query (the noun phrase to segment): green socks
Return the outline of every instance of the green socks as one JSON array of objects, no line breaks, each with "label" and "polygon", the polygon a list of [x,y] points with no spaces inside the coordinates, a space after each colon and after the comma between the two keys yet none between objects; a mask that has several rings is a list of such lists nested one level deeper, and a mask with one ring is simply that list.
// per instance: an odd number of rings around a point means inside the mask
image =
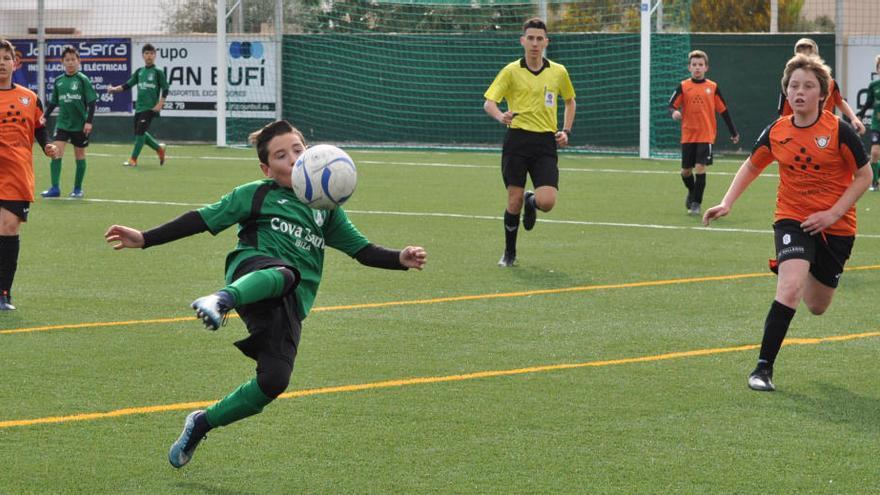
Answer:
[{"label": "green socks", "polygon": [[265,395],[260,389],[256,377],[240,386],[234,391],[221,400],[206,409],[207,422],[213,427],[220,427],[259,413],[273,400]]},{"label": "green socks", "polygon": [[880,161],[878,161],[871,163],[871,164],[873,175],[873,183],[877,183],[880,178]]},{"label": "green socks", "polygon": [[144,134],[145,140],[145,142],[148,146],[154,150],[158,151],[159,147],[159,143],[153,138],[151,134],[147,132],[147,133]]},{"label": "green socks", "polygon": [[136,135],[134,148],[131,155],[131,158],[137,159],[144,145],[145,141],[145,135],[141,135],[137,136]]},{"label": "green socks", "polygon": [[221,290],[225,291],[233,295],[236,306],[252,303],[281,296],[284,292],[285,288],[285,277],[281,270],[274,268],[269,268],[250,273],[240,278]]},{"label": "green socks", "polygon": [[62,158],[56,158],[51,160],[50,167],[51,184],[53,188],[58,188],[60,184],[60,179],[62,164]]},{"label": "green socks", "polygon": [[86,159],[78,160],[76,162],[76,169],[74,183],[74,190],[81,190],[83,181],[87,166]]}]

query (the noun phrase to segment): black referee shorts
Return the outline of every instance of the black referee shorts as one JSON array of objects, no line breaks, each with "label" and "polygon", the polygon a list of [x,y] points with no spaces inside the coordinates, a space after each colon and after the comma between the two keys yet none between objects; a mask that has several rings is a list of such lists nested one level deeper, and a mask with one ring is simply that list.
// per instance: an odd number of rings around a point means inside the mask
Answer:
[{"label": "black referee shorts", "polygon": [[540,133],[527,131],[519,129],[508,129],[504,141],[502,155],[502,176],[505,186],[525,187],[528,174],[531,178],[534,187],[551,186],[558,189],[559,175],[558,166],[557,143],[553,132]]}]

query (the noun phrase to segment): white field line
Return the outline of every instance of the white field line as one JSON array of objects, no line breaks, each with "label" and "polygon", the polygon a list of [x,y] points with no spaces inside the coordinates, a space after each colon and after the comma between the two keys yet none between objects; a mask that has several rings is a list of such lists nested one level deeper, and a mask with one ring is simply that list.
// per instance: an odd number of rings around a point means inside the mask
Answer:
[{"label": "white field line", "polygon": [[[772,234],[772,229],[754,229],[671,225],[589,221],[552,219],[540,218],[539,222],[543,224],[573,225],[584,226],[609,227],[645,229],[696,231],[735,233]],[[350,210],[345,211],[350,214],[420,217],[451,218],[458,219],[500,221],[504,219],[500,216],[482,215],[472,215],[436,212],[410,212],[375,210]],[[193,207],[198,208],[207,205],[202,203],[192,203],[134,200],[125,200],[90,198],[75,199],[71,198],[58,198],[50,201],[85,201],[102,203]],[[869,234],[859,233],[857,238],[880,238],[879,234]]]}]

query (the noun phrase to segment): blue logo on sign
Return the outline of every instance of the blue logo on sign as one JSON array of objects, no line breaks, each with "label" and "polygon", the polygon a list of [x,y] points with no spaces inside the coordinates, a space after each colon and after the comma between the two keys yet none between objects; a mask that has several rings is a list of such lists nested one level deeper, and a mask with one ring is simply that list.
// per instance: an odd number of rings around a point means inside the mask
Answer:
[{"label": "blue logo on sign", "polygon": [[242,58],[247,59],[249,58],[262,59],[264,52],[264,48],[262,42],[253,42],[245,41],[243,42],[231,42],[229,48],[229,53],[232,59]]}]

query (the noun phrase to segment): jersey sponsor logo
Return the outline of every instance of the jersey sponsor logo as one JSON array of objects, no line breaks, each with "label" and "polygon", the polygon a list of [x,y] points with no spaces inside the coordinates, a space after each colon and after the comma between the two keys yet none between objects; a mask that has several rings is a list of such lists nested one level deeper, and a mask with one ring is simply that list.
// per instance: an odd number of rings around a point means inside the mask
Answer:
[{"label": "jersey sponsor logo", "polygon": [[313,233],[311,229],[294,224],[277,217],[272,217],[270,221],[270,227],[276,231],[294,238],[294,242],[295,246],[306,251],[310,251],[312,247],[323,250],[325,246],[325,242],[324,238],[317,234]]},{"label": "jersey sponsor logo", "polygon": [[830,142],[830,136],[818,136],[814,138],[817,145],[820,149],[823,149],[827,147]]}]

